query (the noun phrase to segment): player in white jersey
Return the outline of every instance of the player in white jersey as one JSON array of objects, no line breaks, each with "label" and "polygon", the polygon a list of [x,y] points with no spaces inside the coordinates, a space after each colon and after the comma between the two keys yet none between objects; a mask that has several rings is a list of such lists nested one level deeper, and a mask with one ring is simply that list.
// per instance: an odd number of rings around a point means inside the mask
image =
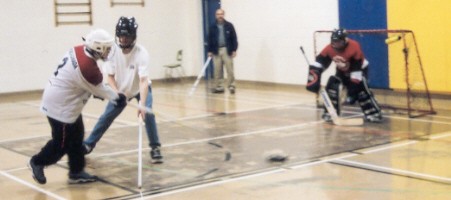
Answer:
[{"label": "player in white jersey", "polygon": [[[108,76],[108,82],[114,90],[124,94],[128,100],[136,98],[141,106],[152,108],[153,99],[151,85],[148,79],[149,61],[149,55],[145,48],[136,44],[137,30],[138,26],[134,17],[120,17],[116,27],[116,40],[117,44],[112,51],[112,53],[105,66]],[[115,107],[109,102],[104,112],[95,126],[89,137],[84,141],[86,153],[89,154],[117,116],[123,111],[124,107]],[[151,161],[154,163],[162,163],[162,156],[160,150],[161,144],[160,144],[154,115],[147,114],[143,111],[138,111],[144,120],[147,134],[149,141]]]},{"label": "player in white jersey", "polygon": [[43,94],[43,98],[41,107],[41,111],[46,114],[52,130],[52,139],[42,148],[40,152],[32,157],[29,163],[30,168],[32,169],[33,177],[39,184],[46,184],[46,179],[43,169],[46,166],[56,163],[67,153],[69,162],[69,183],[80,183],[96,181],[96,177],[84,172],[85,162],[83,143],[84,133],[84,127],[81,113],[91,94],[108,99],[118,106],[122,106],[126,104],[126,99],[124,95],[118,94],[113,90],[102,82],[103,76],[97,65],[97,59],[106,59],[114,42],[114,38],[104,30],[98,29],[89,33],[85,40],[85,44],[73,47],[67,52],[54,73],[50,78]]}]

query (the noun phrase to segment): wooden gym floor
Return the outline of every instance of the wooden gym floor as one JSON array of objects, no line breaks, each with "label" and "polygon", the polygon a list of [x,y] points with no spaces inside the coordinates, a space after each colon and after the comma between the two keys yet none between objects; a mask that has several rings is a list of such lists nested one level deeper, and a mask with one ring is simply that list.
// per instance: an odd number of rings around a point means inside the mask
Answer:
[{"label": "wooden gym floor", "polygon": [[[255,199],[401,199],[451,199],[451,114],[447,100],[435,99],[438,115],[411,119],[406,116],[386,113],[384,122],[379,124],[369,123],[354,127],[335,126],[321,121],[322,110],[316,108],[314,97],[300,86],[292,86],[238,82],[236,95],[207,93],[205,84],[201,83],[194,95],[188,96],[192,81],[185,80],[181,82],[155,82],[153,89],[154,104],[165,163],[157,165],[150,163],[147,138],[144,133],[143,168],[143,190],[137,189],[138,145],[138,129],[136,111],[129,106],[113,124],[91,154],[87,156],[87,171],[98,176],[101,180],[92,184],[67,185],[67,161],[65,156],[58,164],[46,168],[47,184],[41,185],[35,183],[26,165],[31,156],[39,151],[50,137],[50,130],[46,117],[39,112],[40,93],[0,96],[0,199],[159,199],[164,200],[187,199],[242,200]],[[106,103],[92,98],[82,112],[87,133],[91,130],[104,109]],[[283,162],[268,162],[267,157],[274,154],[287,155],[289,160]],[[345,115],[349,117],[362,117],[359,108],[346,107]]]}]

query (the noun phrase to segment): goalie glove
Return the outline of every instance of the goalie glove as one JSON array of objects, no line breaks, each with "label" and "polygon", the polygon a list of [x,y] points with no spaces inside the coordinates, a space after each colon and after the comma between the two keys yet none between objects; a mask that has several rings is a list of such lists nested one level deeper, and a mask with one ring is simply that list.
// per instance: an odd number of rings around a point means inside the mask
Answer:
[{"label": "goalie glove", "polygon": [[321,75],[324,69],[316,67],[312,65],[310,65],[309,68],[308,77],[308,81],[306,87],[307,90],[310,91],[314,93],[318,93],[319,90],[321,85]]}]

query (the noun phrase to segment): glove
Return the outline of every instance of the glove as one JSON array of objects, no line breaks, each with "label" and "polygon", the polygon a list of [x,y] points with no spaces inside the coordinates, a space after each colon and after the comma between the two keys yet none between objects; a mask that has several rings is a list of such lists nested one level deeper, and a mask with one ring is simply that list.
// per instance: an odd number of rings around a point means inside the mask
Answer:
[{"label": "glove", "polygon": [[125,95],[121,93],[118,93],[119,98],[118,96],[118,98],[114,100],[115,107],[125,107],[127,103],[127,101],[125,100],[127,100]]},{"label": "glove", "polygon": [[309,92],[310,91],[314,93],[318,93],[319,90],[321,85],[321,75],[323,71],[323,69],[310,65],[309,67],[308,80],[306,88]]}]

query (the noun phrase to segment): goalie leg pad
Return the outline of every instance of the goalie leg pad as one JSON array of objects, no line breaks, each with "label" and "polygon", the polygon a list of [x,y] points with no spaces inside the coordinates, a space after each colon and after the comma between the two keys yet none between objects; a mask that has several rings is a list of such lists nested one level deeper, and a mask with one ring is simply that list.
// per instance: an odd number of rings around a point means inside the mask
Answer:
[{"label": "goalie leg pad", "polygon": [[372,93],[369,89],[365,78],[363,78],[363,79],[357,86],[357,91],[358,101],[363,113],[368,121],[380,121],[382,118],[381,110],[377,102]]},{"label": "goalie leg pad", "polygon": [[325,89],[330,99],[332,104],[336,110],[338,115],[340,115],[341,111],[340,100],[342,85],[342,81],[339,77],[335,76],[330,76]]}]

